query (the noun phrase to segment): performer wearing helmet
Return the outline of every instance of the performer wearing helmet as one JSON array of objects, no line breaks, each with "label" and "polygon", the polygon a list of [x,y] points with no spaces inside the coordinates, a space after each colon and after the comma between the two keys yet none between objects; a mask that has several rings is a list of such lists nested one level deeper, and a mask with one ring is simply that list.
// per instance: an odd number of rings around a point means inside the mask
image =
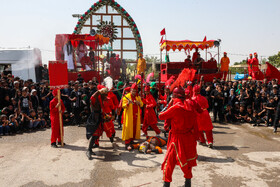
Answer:
[{"label": "performer wearing helmet", "polygon": [[136,83],[135,83],[131,86],[131,90],[130,93],[129,93],[123,97],[122,104],[123,110],[124,108],[123,115],[123,123],[122,136],[122,140],[125,141],[126,148],[127,150],[131,150],[131,145],[135,139],[140,139],[140,133],[141,113],[141,108],[139,107],[143,107],[143,103],[140,96],[138,96],[138,88]]},{"label": "performer wearing helmet", "polygon": [[196,125],[195,120],[192,109],[188,107],[184,104],[185,98],[185,90],[181,87],[176,87],[173,92],[173,105],[164,112],[160,113],[159,118],[162,120],[171,119],[171,129],[169,133],[169,138],[167,147],[167,151],[162,165],[164,185],[165,187],[170,186],[170,182],[172,182],[172,175],[175,165],[179,165],[184,174],[185,182],[185,186],[189,187],[191,185],[192,171],[192,167],[196,166],[197,153],[196,148],[196,139],[194,134],[194,130]]},{"label": "performer wearing helmet", "polygon": [[196,85],[195,85],[193,89],[194,94],[192,98],[192,100],[196,101],[197,104],[202,108],[203,112],[201,113],[197,113],[197,118],[199,134],[199,140],[201,144],[206,145],[206,141],[204,136],[204,132],[205,132],[209,148],[213,148],[213,134],[212,132],[213,126],[208,110],[207,110],[209,106],[208,107],[208,102],[206,98],[200,95],[200,86]]},{"label": "performer wearing helmet", "polygon": [[157,126],[157,118],[156,114],[154,110],[154,107],[156,107],[156,102],[154,98],[151,94],[150,92],[150,88],[151,87],[147,86],[145,88],[145,97],[143,100],[144,105],[145,103],[144,110],[144,119],[143,123],[142,130],[145,136],[148,136],[148,132],[147,131],[149,126],[156,132],[157,136],[159,136],[161,131],[159,129]]}]

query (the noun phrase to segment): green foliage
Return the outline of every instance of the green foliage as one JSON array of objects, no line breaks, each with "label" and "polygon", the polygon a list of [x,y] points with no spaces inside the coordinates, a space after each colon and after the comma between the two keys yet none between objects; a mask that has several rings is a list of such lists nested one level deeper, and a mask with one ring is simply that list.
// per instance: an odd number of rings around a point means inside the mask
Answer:
[{"label": "green foliage", "polygon": [[269,63],[276,67],[280,67],[280,52],[278,52],[278,54],[268,57]]}]

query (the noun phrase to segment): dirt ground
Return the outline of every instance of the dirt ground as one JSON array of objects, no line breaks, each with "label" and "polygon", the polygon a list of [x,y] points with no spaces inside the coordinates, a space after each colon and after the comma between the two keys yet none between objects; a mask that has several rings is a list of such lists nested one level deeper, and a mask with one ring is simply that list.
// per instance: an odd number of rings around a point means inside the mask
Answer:
[{"label": "dirt ground", "polygon": [[[65,128],[65,142],[68,144],[62,148],[55,149],[50,147],[50,129],[28,133],[0,137],[0,186],[6,187],[21,186],[35,187],[42,186],[88,186],[109,187],[113,186],[154,187],[162,186],[162,177],[161,164],[165,154],[141,154],[136,151],[129,152],[125,151],[123,142],[120,139],[121,131],[117,130],[115,150],[104,133],[101,139],[100,148],[95,150],[97,154],[93,160],[88,160],[85,154],[88,142],[85,136],[85,127],[69,126]],[[253,127],[248,124],[237,125],[229,124],[214,124],[214,149],[198,145],[198,166],[193,169],[193,173],[192,186],[210,187],[241,186],[264,187],[268,186],[275,187],[280,186],[280,133],[276,134],[272,134],[272,128],[262,127]],[[184,182],[183,174],[178,166],[176,167],[173,174],[173,181],[171,186],[182,186]],[[155,134],[151,131],[149,131],[150,136]],[[158,124],[162,129],[162,123]]]}]

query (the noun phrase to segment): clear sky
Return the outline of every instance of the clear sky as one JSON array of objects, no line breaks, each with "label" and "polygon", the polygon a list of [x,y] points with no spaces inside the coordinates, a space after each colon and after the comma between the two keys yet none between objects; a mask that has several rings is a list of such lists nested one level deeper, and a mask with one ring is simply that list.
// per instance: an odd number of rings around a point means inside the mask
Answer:
[{"label": "clear sky", "polygon": [[[135,21],[142,37],[144,50],[144,55],[159,55],[159,46],[160,36],[159,32],[166,27],[167,39],[172,40],[202,40],[206,34],[207,39],[222,39],[221,51],[227,51],[232,62],[240,61],[246,58],[246,54],[257,52],[262,56],[266,57],[278,53],[280,46],[280,0],[274,0],[172,0],[117,0],[129,13]],[[72,33],[78,18],[73,18],[72,14],[76,13],[81,14],[88,10],[95,1],[91,0],[6,0],[0,0],[1,5],[0,10],[1,28],[0,33],[0,48],[15,48],[31,46],[32,47],[37,47],[41,49],[44,63],[55,59],[55,34]],[[171,56],[171,61],[181,61],[187,56],[183,53],[176,53]]]}]

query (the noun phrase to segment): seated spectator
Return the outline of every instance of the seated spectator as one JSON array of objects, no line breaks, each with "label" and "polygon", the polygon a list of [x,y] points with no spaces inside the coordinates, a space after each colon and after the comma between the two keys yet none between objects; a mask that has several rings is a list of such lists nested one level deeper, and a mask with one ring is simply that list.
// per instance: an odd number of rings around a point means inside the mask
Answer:
[{"label": "seated spectator", "polygon": [[81,113],[81,115],[80,113],[81,117],[82,123],[85,123],[87,120],[90,114],[90,112],[88,108],[89,107],[84,107],[84,109]]},{"label": "seated spectator", "polygon": [[70,113],[67,111],[65,111],[63,115],[63,125],[66,126],[72,125],[74,119],[72,114],[71,116]]},{"label": "seated spectator", "polygon": [[42,128],[46,128],[47,126],[47,122],[44,118],[43,112],[44,111],[40,110],[38,112],[38,119],[41,120],[41,126]]},{"label": "seated spectator", "polygon": [[19,125],[17,120],[16,119],[15,115],[13,114],[9,116],[9,126],[12,133],[16,133],[19,132]]},{"label": "seated spectator", "polygon": [[251,106],[247,106],[247,116],[245,120],[247,123],[254,123],[253,118],[253,111]]},{"label": "seated spectator", "polygon": [[225,114],[225,122],[227,123],[236,122],[237,120],[236,119],[231,105],[227,105],[225,111],[224,116]]},{"label": "seated spectator", "polygon": [[244,123],[247,117],[247,113],[245,108],[245,104],[243,102],[240,106],[240,108],[239,112],[236,116],[236,118],[239,122]]},{"label": "seated spectator", "polygon": [[10,134],[10,128],[8,119],[6,115],[2,114],[0,117],[0,135],[3,135]]},{"label": "seated spectator", "polygon": [[18,105],[19,110],[24,112],[25,113],[29,115],[29,111],[31,108],[31,101],[29,96],[28,95],[28,90],[27,92],[28,88],[26,87],[24,87],[22,91],[22,95],[19,100]]},{"label": "seated spectator", "polygon": [[37,128],[41,128],[42,125],[41,120],[42,119],[38,119],[38,117],[34,109],[31,109],[30,112],[30,114],[28,118],[29,118],[30,122],[29,129],[33,129],[33,130]]}]

